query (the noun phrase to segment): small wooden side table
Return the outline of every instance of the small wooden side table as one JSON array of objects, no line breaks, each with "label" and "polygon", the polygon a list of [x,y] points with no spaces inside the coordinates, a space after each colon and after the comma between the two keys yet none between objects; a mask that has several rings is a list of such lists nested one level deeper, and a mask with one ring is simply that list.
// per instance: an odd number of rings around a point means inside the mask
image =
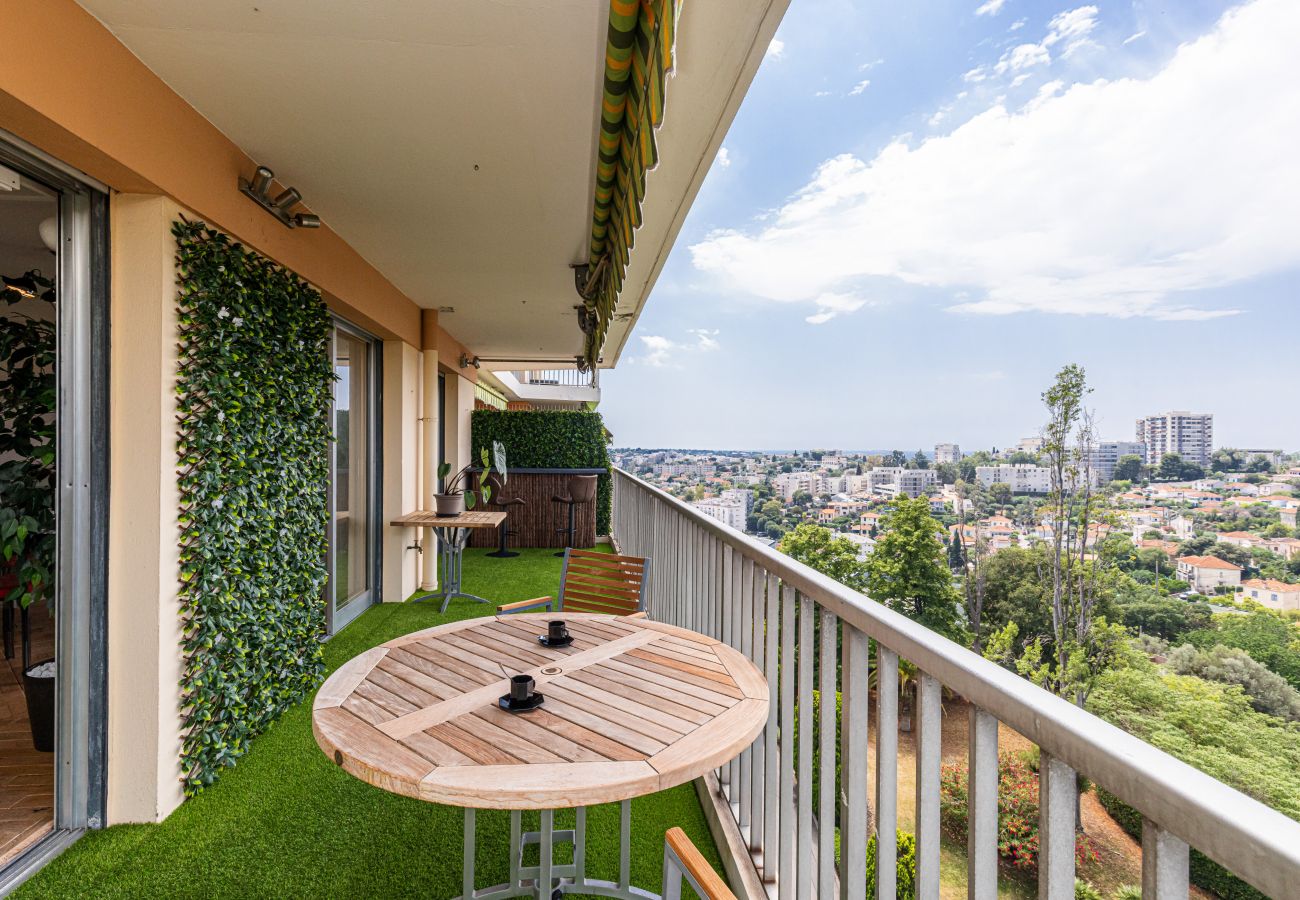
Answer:
[{"label": "small wooden side table", "polygon": [[429,528],[434,532],[438,555],[439,589],[416,597],[414,603],[434,598],[443,600],[439,611],[445,612],[452,599],[463,598],[486,604],[494,602],[462,591],[463,554],[470,532],[474,529],[497,529],[506,518],[506,512],[480,511],[468,511],[455,516],[440,516],[430,511],[416,511],[402,516],[390,522],[391,526]]}]

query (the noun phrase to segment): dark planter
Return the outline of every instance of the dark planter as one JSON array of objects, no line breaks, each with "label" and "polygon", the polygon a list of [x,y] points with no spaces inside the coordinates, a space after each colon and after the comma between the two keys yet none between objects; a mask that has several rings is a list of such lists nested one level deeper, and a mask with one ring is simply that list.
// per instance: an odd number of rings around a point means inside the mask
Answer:
[{"label": "dark planter", "polygon": [[53,660],[44,660],[34,664],[23,671],[23,683],[34,747],[38,751],[53,752],[54,748],[55,686],[56,677],[39,678],[30,676],[29,672]]}]

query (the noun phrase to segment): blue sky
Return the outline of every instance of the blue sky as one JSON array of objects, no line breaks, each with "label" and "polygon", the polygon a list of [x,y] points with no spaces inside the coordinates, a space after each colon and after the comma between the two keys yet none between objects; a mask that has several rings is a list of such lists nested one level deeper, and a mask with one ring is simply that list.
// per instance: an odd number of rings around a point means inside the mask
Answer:
[{"label": "blue sky", "polygon": [[1103,438],[1130,439],[1135,416],[1174,408],[1214,412],[1219,445],[1300,447],[1292,374],[1300,319],[1300,56],[1294,50],[1300,7],[1294,0],[1088,4],[1026,0],[905,3],[794,0],[715,162],[616,371],[602,373],[603,412],[618,445],[714,448],[922,447],[953,440],[968,448],[1002,446],[1036,432],[1043,418],[1039,394],[1067,361],[1087,366]]}]

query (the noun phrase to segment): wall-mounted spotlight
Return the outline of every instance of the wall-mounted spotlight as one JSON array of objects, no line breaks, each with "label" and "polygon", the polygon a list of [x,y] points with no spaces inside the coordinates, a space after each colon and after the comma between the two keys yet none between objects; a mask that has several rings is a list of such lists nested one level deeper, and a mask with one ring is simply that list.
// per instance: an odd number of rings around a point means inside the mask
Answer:
[{"label": "wall-mounted spotlight", "polygon": [[275,174],[266,166],[259,166],[250,180],[239,178],[239,190],[287,227],[319,228],[321,224],[319,217],[309,213],[293,213],[292,209],[301,202],[301,194],[296,188],[290,187],[280,193],[273,199],[269,197],[269,190]]},{"label": "wall-mounted spotlight", "polygon": [[477,356],[471,357],[468,354],[462,353],[459,359],[459,364],[460,368],[466,368],[471,366],[476,369],[480,369],[481,361]]}]

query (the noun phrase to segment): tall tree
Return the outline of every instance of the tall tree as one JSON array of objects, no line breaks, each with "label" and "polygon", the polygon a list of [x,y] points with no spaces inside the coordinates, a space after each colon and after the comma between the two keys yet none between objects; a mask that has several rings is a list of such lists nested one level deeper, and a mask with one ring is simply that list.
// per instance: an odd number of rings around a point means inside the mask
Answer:
[{"label": "tall tree", "polygon": [[1126,454],[1119,457],[1112,476],[1114,480],[1136,482],[1142,479],[1145,468],[1141,457],[1135,454]]},{"label": "tall tree", "polygon": [[851,588],[861,591],[867,587],[866,567],[859,557],[857,545],[846,538],[837,536],[827,529],[810,523],[805,523],[784,534],[778,546],[780,551]]},{"label": "tall tree", "polygon": [[898,497],[893,511],[885,520],[883,532],[866,563],[869,593],[871,597],[947,636],[956,637],[960,634],[957,612],[957,596],[939,536],[940,526],[930,514],[928,500],[923,497],[912,499]]}]

